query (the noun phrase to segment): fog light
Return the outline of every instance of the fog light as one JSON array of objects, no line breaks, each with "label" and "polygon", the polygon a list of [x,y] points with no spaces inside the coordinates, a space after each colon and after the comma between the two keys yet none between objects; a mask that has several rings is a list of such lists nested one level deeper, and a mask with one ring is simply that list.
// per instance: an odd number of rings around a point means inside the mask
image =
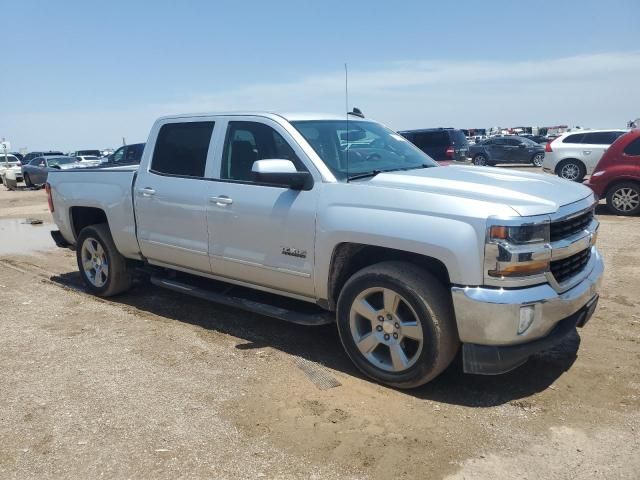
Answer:
[{"label": "fog light", "polygon": [[533,322],[535,315],[535,307],[536,306],[532,305],[525,306],[521,307],[520,306],[519,317],[518,335],[522,334],[530,327]]}]

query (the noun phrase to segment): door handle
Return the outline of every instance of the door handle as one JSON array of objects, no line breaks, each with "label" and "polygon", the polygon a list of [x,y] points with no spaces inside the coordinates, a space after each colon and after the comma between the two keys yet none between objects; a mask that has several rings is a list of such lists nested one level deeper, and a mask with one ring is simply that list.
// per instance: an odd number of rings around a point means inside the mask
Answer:
[{"label": "door handle", "polygon": [[591,154],[591,150],[585,150],[582,152],[586,155],[587,155]]},{"label": "door handle", "polygon": [[139,193],[144,197],[152,197],[156,192],[155,190],[149,187],[145,187],[138,190]]},{"label": "door handle", "polygon": [[225,206],[233,204],[233,200],[227,196],[223,195],[215,197],[210,197],[210,199],[209,199],[211,203],[214,203],[219,206]]}]

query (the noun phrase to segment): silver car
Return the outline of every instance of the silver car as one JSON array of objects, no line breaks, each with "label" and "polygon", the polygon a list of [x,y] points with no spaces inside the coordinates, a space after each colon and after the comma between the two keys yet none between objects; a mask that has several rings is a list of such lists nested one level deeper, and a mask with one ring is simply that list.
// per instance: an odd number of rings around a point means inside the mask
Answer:
[{"label": "silver car", "polygon": [[53,170],[64,170],[76,168],[86,168],[86,166],[77,161],[76,158],[65,156],[41,156],[33,159],[27,164],[22,166],[24,181],[27,187],[35,187],[44,185],[47,181],[48,173]]}]

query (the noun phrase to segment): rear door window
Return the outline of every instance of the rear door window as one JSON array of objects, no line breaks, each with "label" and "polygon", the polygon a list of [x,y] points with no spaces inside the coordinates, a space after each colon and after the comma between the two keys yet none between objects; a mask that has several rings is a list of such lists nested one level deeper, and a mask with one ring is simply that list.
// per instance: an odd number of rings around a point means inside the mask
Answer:
[{"label": "rear door window", "polygon": [[613,143],[623,132],[602,132],[586,133],[585,138],[583,143],[598,145],[609,145]]},{"label": "rear door window", "polygon": [[640,137],[638,137],[627,145],[624,150],[624,153],[631,156],[640,156]]},{"label": "rear door window", "polygon": [[453,145],[460,147],[463,147],[468,145],[468,143],[467,139],[462,130],[455,130],[451,131],[451,138]]},{"label": "rear door window", "polygon": [[170,123],[163,125],[158,133],[150,170],[155,173],[200,178],[204,176],[208,151],[215,122],[207,121],[205,122],[192,122]]}]

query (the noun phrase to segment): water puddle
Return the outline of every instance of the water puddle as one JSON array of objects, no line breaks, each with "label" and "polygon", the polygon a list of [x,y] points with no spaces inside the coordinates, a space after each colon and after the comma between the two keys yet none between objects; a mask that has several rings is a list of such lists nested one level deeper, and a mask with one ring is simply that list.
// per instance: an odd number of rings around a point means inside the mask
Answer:
[{"label": "water puddle", "polygon": [[55,244],[50,235],[50,231],[54,229],[55,225],[46,223],[40,224],[28,224],[26,219],[0,219],[0,255],[15,255],[32,253],[36,251],[47,250],[55,248]]}]

